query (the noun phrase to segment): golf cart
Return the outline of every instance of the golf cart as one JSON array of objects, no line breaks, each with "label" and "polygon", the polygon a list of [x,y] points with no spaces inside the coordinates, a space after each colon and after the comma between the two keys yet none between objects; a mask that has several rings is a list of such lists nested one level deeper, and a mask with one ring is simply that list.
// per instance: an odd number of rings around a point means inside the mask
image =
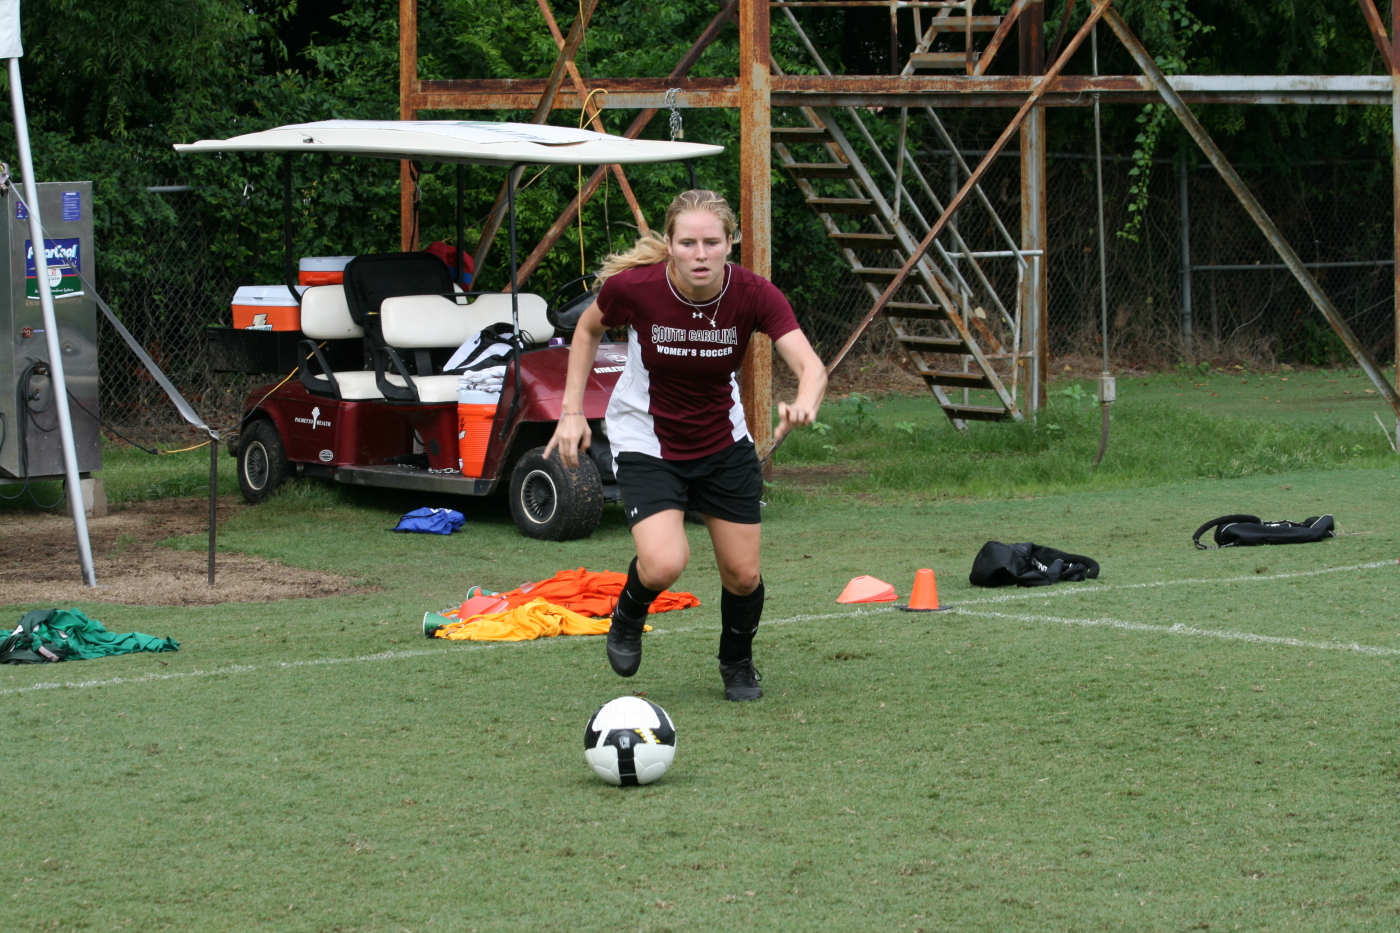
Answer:
[{"label": "golf cart", "polygon": [[[597,527],[604,503],[619,498],[603,415],[626,358],[626,344],[600,345],[582,405],[594,440],[576,471],[542,454],[560,416],[572,326],[591,300],[587,292],[552,308],[542,297],[518,292],[515,191],[522,166],[628,164],[683,160],[722,152],[719,146],[634,139],[543,125],[446,121],[332,121],[287,126],[226,139],[175,146],[179,152],[282,152],[286,197],[290,199],[290,159],[297,152],[464,164],[497,164],[506,169],[511,281],[509,292],[464,292],[460,257],[455,268],[427,252],[361,255],[344,264],[342,283],[306,286],[294,282],[290,211],[285,211],[288,282],[289,314],[258,314],[242,327],[209,329],[216,370],[281,374],[283,380],[254,389],[245,403],[239,439],[231,445],[243,497],[252,504],[268,498],[289,475],[320,477],[339,483],[483,497],[507,490],[514,519],[524,535],[553,541],[586,537]],[[498,353],[489,405],[474,387],[463,392],[458,360]],[[457,257],[461,256],[463,171],[458,168]]]}]

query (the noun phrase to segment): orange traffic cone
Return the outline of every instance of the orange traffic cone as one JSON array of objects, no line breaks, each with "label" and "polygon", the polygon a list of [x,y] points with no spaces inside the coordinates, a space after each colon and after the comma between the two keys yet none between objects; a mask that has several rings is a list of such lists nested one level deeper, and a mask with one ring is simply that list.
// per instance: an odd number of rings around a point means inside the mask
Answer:
[{"label": "orange traffic cone", "polygon": [[899,605],[895,607],[905,611],[917,611],[924,612],[945,610],[951,608],[939,605],[935,575],[933,570],[925,568],[917,570],[909,603],[905,605]]}]

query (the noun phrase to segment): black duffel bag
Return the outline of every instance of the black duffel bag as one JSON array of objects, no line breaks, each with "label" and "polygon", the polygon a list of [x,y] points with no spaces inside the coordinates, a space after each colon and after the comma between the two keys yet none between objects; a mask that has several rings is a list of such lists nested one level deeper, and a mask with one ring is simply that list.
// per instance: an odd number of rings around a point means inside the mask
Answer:
[{"label": "black duffel bag", "polygon": [[1302,523],[1283,520],[1266,522],[1256,516],[1239,514],[1223,516],[1206,523],[1196,530],[1193,536],[1195,547],[1199,549],[1213,549],[1199,540],[1207,530],[1214,528],[1215,547],[1248,546],[1316,542],[1336,535],[1334,518],[1330,515],[1306,518]]},{"label": "black duffel bag", "polygon": [[977,554],[968,580],[975,586],[992,587],[1016,585],[1026,587],[1048,585],[1060,582],[1078,582],[1099,577],[1099,563],[1090,558],[1031,543],[1006,544],[989,540]]}]

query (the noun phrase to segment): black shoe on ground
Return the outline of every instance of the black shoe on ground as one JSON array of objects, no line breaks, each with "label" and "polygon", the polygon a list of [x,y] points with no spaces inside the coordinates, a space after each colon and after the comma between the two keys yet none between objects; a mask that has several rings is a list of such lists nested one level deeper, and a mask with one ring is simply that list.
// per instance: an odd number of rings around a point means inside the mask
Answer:
[{"label": "black shoe on ground", "polygon": [[612,669],[621,677],[632,677],[640,667],[642,654],[641,641],[645,621],[632,621],[615,612],[606,639],[606,651]]},{"label": "black shoe on ground", "polygon": [[761,675],[753,665],[752,659],[744,659],[733,663],[720,662],[719,669],[724,684],[726,700],[738,702],[757,700],[764,695],[759,683]]}]

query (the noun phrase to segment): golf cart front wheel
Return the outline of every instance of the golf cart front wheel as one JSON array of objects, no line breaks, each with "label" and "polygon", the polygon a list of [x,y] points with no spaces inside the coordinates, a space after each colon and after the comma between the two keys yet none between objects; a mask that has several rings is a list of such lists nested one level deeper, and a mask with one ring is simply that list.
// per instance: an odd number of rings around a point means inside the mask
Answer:
[{"label": "golf cart front wheel", "polygon": [[522,454],[511,473],[510,502],[513,516],[521,532],[528,537],[558,541],[588,537],[600,522],[604,500],[601,480],[596,466],[589,456],[580,456],[578,468],[570,469],[563,464],[557,451],[546,461],[543,448],[539,447]]},{"label": "golf cart front wheel", "polygon": [[245,428],[240,439],[237,458],[238,480],[243,497],[250,504],[256,504],[271,496],[284,483],[289,471],[289,465],[279,433],[272,422],[260,419],[253,422]]}]

